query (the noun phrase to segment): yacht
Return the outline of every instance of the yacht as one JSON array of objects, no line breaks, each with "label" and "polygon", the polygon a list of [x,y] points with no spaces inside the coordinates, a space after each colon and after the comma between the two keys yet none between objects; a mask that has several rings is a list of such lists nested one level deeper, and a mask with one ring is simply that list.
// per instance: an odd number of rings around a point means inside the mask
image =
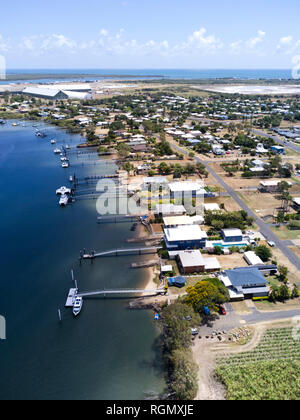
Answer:
[{"label": "yacht", "polygon": [[62,207],[66,207],[68,203],[69,199],[70,198],[66,195],[62,195],[60,199],[59,204]]},{"label": "yacht", "polygon": [[76,318],[81,312],[83,305],[83,298],[81,297],[77,297],[75,300],[73,308],[73,313]]},{"label": "yacht", "polygon": [[54,154],[61,154],[61,150],[59,149],[55,149],[54,152]]},{"label": "yacht", "polygon": [[57,196],[58,195],[62,195],[60,196],[67,195],[71,194],[71,189],[68,188],[64,186],[60,188],[56,191]]}]

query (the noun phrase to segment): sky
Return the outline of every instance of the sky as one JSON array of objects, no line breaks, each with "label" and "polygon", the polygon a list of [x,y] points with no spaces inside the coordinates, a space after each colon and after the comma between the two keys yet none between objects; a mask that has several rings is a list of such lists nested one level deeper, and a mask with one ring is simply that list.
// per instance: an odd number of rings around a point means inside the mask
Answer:
[{"label": "sky", "polygon": [[34,0],[26,0],[26,2],[4,2],[1,6],[0,43],[0,54],[5,58],[7,69],[175,69],[290,69],[297,60],[300,62],[300,0],[254,0],[247,2],[236,0],[215,0],[211,1],[195,0],[86,0],[82,2],[66,0],[52,0],[48,2],[38,2]]}]

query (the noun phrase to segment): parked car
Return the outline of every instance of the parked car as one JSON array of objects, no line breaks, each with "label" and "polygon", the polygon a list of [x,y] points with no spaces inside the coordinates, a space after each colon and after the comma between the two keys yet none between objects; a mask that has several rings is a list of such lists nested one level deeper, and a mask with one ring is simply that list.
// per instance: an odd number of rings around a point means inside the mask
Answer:
[{"label": "parked car", "polygon": [[219,310],[220,315],[226,316],[227,314],[227,313],[224,307],[222,305],[221,307],[220,305]]},{"label": "parked car", "polygon": [[273,248],[274,247],[277,245],[272,241],[270,241],[269,240],[268,245]]},{"label": "parked car", "polygon": [[198,329],[196,328],[192,328],[191,331],[193,336],[197,336],[199,333]]}]

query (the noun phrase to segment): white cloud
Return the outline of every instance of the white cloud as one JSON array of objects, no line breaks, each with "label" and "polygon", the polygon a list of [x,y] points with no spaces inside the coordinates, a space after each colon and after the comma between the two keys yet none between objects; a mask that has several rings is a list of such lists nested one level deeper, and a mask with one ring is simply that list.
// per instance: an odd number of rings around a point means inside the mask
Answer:
[{"label": "white cloud", "polygon": [[214,52],[219,49],[223,47],[221,40],[217,39],[215,35],[208,35],[206,28],[203,27],[198,30],[194,31],[193,34],[189,36],[187,41],[178,44],[173,47],[173,53],[181,53],[183,52],[188,53],[195,53],[195,51],[210,52]]},{"label": "white cloud", "polygon": [[27,37],[24,37],[19,45],[19,47],[23,50],[31,52],[37,55],[52,51],[75,51],[78,46],[76,42],[72,40],[61,34],[52,34],[50,35],[35,35]]},{"label": "white cloud", "polygon": [[7,52],[9,49],[9,43],[8,41],[4,39],[4,38],[0,33],[0,52]]},{"label": "white cloud", "polygon": [[251,38],[247,40],[241,40],[235,41],[229,44],[229,49],[230,53],[234,54],[249,53],[261,53],[261,51],[259,51],[258,47],[264,40],[266,36],[266,32],[259,30],[256,36]]},{"label": "white cloud", "polygon": [[259,44],[263,41],[266,35],[266,32],[259,30],[256,37],[249,39],[246,43],[247,46],[251,49],[253,49]]},{"label": "white cloud", "polygon": [[277,50],[278,52],[282,52],[286,54],[292,54],[297,53],[300,49],[300,40],[296,41],[295,42],[293,36],[286,36],[281,38],[280,38],[279,42],[277,46]]},{"label": "white cloud", "polygon": [[106,37],[107,37],[109,33],[108,30],[104,29],[101,29],[100,31],[100,35]]}]

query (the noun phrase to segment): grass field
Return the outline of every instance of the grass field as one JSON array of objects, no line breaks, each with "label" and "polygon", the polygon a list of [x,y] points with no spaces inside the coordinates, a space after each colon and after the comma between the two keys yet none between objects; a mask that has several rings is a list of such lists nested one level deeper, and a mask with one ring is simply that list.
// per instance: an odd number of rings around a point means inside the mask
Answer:
[{"label": "grass field", "polygon": [[300,400],[300,341],[293,338],[293,328],[281,328],[279,329],[271,329],[266,332],[260,343],[254,350],[230,356],[222,356],[217,361],[216,377],[223,382],[227,389],[227,399],[234,400]]}]

